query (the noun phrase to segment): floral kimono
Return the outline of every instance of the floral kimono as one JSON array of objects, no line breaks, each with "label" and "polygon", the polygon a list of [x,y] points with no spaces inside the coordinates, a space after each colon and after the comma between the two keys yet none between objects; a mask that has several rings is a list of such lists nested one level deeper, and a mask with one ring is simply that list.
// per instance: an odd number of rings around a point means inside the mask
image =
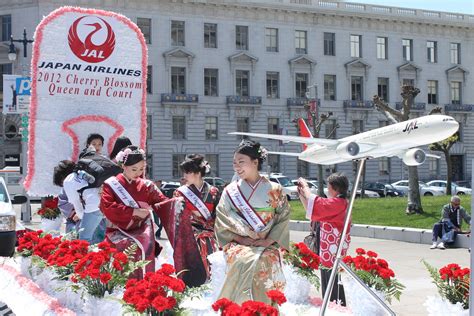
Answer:
[{"label": "floral kimono", "polygon": [[[225,297],[237,303],[241,303],[247,300],[253,300],[271,303],[265,293],[270,290],[284,290],[285,280],[283,275],[280,249],[289,247],[289,221],[290,209],[286,197],[283,193],[280,185],[271,182],[263,176],[254,187],[242,180],[230,184],[224,191],[217,207],[217,216],[215,225],[216,237],[225,254],[227,265],[226,279],[219,298]],[[270,238],[276,242],[267,248],[241,245],[233,240],[238,235],[256,240]],[[252,214],[247,207],[237,208],[234,193],[239,194],[240,191],[241,200],[251,207]],[[251,218],[258,219],[260,226],[256,227]]]},{"label": "floral kimono", "polygon": [[[155,241],[154,234],[154,223],[151,215],[144,219],[133,216],[134,208],[144,207],[156,212],[168,199],[156,186],[152,181],[140,178],[133,181],[128,181],[121,173],[115,177],[110,178],[104,183],[101,197],[100,208],[107,220],[106,240],[113,244],[118,250],[123,251],[134,243],[138,246],[135,256],[135,260],[147,260],[151,262],[145,268],[146,272],[151,272],[155,270],[155,258],[159,253],[161,249],[160,245]],[[129,195],[131,202],[126,204],[124,199],[120,197],[114,189],[113,182],[107,182],[113,178],[118,182],[118,186],[124,189]],[[137,271],[131,276],[135,278],[142,278],[141,271]],[[134,204],[136,205],[133,207],[129,205]]]},{"label": "floral kimono", "polygon": [[182,275],[185,282],[188,286],[198,286],[203,284],[210,278],[210,265],[206,257],[219,249],[214,232],[215,210],[218,200],[218,189],[205,182],[200,190],[193,185],[189,186],[183,186],[174,191],[174,196],[184,198],[185,202],[185,207],[179,217],[178,224],[181,226],[186,225],[190,227],[178,227],[179,232],[176,236],[174,257],[175,267],[177,271],[186,270]]}]

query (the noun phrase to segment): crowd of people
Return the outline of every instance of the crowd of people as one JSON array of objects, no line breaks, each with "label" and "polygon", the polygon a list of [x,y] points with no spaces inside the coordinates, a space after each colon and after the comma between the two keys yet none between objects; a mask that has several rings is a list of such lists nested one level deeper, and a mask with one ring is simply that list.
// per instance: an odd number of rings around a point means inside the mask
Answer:
[{"label": "crowd of people", "polygon": [[[155,270],[155,262],[162,248],[157,239],[159,235],[157,222],[163,227],[173,250],[174,265],[177,271],[184,271],[180,276],[188,286],[199,286],[210,280],[212,268],[207,258],[212,253],[222,250],[226,258],[227,268],[225,280],[220,296],[238,303],[251,299],[269,303],[266,291],[274,289],[283,291],[285,286],[282,264],[282,249],[289,249],[289,229],[290,207],[280,185],[259,174],[267,154],[266,150],[257,142],[245,138],[235,150],[232,164],[237,178],[221,191],[204,181],[203,177],[210,172],[211,167],[201,154],[188,154],[180,165],[183,174],[181,185],[170,198],[165,196],[154,182],[145,178],[146,162],[145,152],[125,137],[118,138],[109,157],[102,152],[104,138],[98,134],[91,134],[87,139],[86,148],[82,151],[78,161],[61,160],[54,170],[54,184],[60,187],[59,206],[66,219],[66,232],[78,232],[78,238],[94,244],[106,239],[119,250],[124,250],[133,244],[138,245],[134,259],[150,261],[144,269],[136,271],[132,277],[142,278],[144,273]],[[335,252],[340,236],[347,206],[348,179],[342,174],[333,174],[328,179],[329,198],[318,197],[311,193],[305,180],[299,179],[299,193],[309,219],[318,223],[317,244],[312,245],[312,250],[321,255],[322,263],[329,269],[333,266]],[[330,299],[344,301],[342,286],[335,285]],[[323,270],[323,294],[326,289],[330,270]],[[107,175],[102,181],[100,173],[94,173],[94,163],[99,165]],[[338,234],[335,239],[328,240],[328,231]],[[350,242],[348,237],[344,244],[344,253]]]}]

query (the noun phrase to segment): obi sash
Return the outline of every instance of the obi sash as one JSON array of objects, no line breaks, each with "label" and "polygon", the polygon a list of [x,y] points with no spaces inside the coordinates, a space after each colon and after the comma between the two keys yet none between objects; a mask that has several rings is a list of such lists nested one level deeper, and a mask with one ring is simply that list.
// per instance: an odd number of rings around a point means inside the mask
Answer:
[{"label": "obi sash", "polygon": [[187,186],[182,186],[177,189],[177,190],[183,194],[188,200],[199,212],[207,221],[211,218],[211,214],[209,210],[205,204],[200,197],[199,197]]},{"label": "obi sash", "polygon": [[257,232],[261,232],[266,226],[262,219],[245,198],[239,188],[236,181],[227,186],[225,190],[227,193],[232,203],[236,209],[240,211],[243,215],[248,224]]}]

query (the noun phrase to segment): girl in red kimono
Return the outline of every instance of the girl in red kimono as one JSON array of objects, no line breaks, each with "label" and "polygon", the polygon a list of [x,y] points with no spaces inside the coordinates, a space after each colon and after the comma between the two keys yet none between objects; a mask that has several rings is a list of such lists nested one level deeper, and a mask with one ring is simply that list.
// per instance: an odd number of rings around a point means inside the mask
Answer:
[{"label": "girl in red kimono", "polygon": [[[336,258],[337,248],[340,242],[346,215],[347,205],[348,207],[347,195],[349,184],[347,177],[340,173],[334,173],[329,176],[327,180],[328,186],[328,198],[323,198],[311,193],[307,183],[305,179],[300,178],[298,182],[298,190],[301,201],[306,210],[306,217],[313,222],[316,221],[320,222],[320,246],[319,253],[322,263],[327,269],[321,269],[322,296],[324,296],[327,289],[332,268]],[[343,286],[335,278],[330,297],[330,301],[340,301],[341,305],[345,306],[345,298]],[[342,256],[345,256],[350,243],[350,229],[348,231],[343,244]]]},{"label": "girl in red kimono", "polygon": [[186,184],[178,188],[174,193],[175,197],[181,197],[185,199],[185,207],[179,218],[176,230],[180,232],[176,235],[174,257],[175,266],[177,271],[186,270],[182,275],[183,281],[189,286],[198,286],[203,284],[210,278],[210,265],[206,257],[219,249],[216,240],[214,231],[215,213],[215,208],[218,202],[218,189],[205,182],[202,177],[210,171],[210,166],[203,156],[198,154],[192,154],[187,156],[180,166],[181,170],[183,171]]},{"label": "girl in red kimono", "polygon": [[160,252],[161,248],[154,238],[154,225],[151,212],[160,209],[160,203],[168,200],[156,186],[153,182],[142,178],[146,167],[144,151],[135,146],[128,146],[116,156],[117,162],[124,168],[122,173],[105,181],[101,197],[100,208],[107,220],[106,240],[115,245],[121,252],[133,244],[139,246],[135,255],[136,260],[150,260],[149,264],[145,267],[145,271],[136,271],[131,277],[141,278],[145,272],[155,271],[155,258]]}]

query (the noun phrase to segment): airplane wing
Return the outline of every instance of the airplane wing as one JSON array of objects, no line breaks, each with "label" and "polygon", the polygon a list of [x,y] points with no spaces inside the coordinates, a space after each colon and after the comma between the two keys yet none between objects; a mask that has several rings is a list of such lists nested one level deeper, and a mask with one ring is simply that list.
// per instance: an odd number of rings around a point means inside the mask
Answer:
[{"label": "airplane wing", "polygon": [[301,153],[285,152],[275,152],[269,151],[268,154],[279,155],[290,156],[295,157],[299,157]]},{"label": "airplane wing", "polygon": [[429,157],[438,159],[442,158],[440,156],[432,154],[428,154],[427,152],[426,156]]},{"label": "airplane wing", "polygon": [[240,135],[252,137],[272,139],[277,140],[293,142],[305,144],[317,144],[321,146],[327,146],[329,147],[336,146],[340,143],[338,140],[332,139],[312,138],[296,136],[283,135],[267,134],[252,133],[236,132],[232,132],[228,134],[235,135]]}]

